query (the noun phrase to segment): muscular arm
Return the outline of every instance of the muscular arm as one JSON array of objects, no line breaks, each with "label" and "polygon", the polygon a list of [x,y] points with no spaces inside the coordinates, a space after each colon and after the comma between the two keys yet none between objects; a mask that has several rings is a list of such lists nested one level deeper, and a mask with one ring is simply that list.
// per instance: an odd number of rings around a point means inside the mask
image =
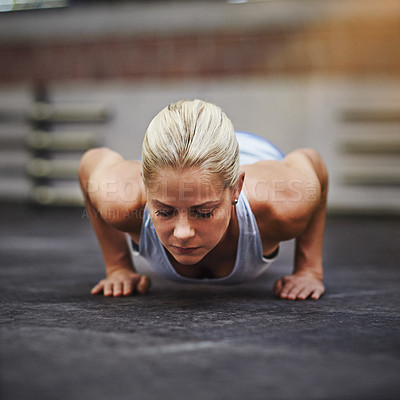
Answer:
[{"label": "muscular arm", "polygon": [[[102,148],[90,150],[83,155],[79,170],[79,179],[89,216],[99,242],[105,262],[106,272],[106,278],[100,281],[92,290],[92,294],[103,292],[105,296],[112,296],[130,295],[135,289],[140,293],[148,292],[149,282],[147,278],[138,274],[135,270],[131,257],[125,231],[138,229],[135,225],[140,225],[140,221],[134,216],[134,211],[140,209],[141,203],[140,190],[134,191],[135,187],[140,188],[140,178],[138,166],[126,161],[118,154],[108,149]],[[129,186],[132,193],[126,192]]]},{"label": "muscular arm", "polygon": [[298,200],[304,203],[306,220],[304,227],[296,238],[294,269],[293,275],[281,278],[275,285],[275,292],[279,297],[293,300],[298,299],[305,299],[310,296],[313,299],[317,299],[324,293],[325,289],[323,283],[322,248],[326,213],[326,209],[328,186],[328,176],[326,167],[321,158],[315,151],[308,149],[303,149],[292,153],[283,161],[291,168],[295,169],[304,173],[307,178],[301,192],[302,198]]}]

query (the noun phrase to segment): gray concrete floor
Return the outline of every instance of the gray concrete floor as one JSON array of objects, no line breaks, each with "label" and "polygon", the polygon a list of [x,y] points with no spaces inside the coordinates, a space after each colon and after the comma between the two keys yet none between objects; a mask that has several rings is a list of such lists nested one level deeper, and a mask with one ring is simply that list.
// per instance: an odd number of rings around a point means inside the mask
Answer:
[{"label": "gray concrete floor", "polygon": [[264,278],[252,284],[229,287],[179,285],[155,279],[152,291],[148,296],[113,299],[90,295],[89,290],[103,275],[102,259],[89,223],[81,209],[56,210],[3,206],[0,211],[0,258],[1,336],[0,399],[80,399],[191,399],[272,399],[400,399],[400,336],[399,331],[400,219],[333,217],[328,218],[324,253],[327,293],[320,301],[292,302],[273,298],[272,285],[277,276],[291,272],[292,242],[283,244],[280,257]]}]

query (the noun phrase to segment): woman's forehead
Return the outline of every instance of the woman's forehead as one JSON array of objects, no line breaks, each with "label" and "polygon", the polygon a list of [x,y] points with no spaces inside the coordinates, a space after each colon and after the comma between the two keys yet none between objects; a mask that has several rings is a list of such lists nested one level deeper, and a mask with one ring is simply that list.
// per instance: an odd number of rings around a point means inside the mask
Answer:
[{"label": "woman's forehead", "polygon": [[188,170],[178,171],[170,169],[165,170],[161,170],[148,186],[148,196],[161,202],[167,204],[162,200],[175,201],[185,201],[204,202],[221,200],[225,192],[224,186],[219,179],[208,172],[197,168]]},{"label": "woman's forehead", "polygon": [[162,184],[166,182],[170,184],[175,184],[179,182],[183,182],[187,185],[194,184],[209,185],[218,187],[222,187],[221,181],[217,175],[210,172],[210,171],[195,167],[185,169],[181,170],[178,170],[170,168],[164,169],[160,169],[152,180],[152,184]]}]

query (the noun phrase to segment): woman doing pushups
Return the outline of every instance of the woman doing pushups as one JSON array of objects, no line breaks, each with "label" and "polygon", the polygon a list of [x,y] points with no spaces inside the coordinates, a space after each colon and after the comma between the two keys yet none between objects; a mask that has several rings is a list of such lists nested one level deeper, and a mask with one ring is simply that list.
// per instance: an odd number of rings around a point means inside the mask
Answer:
[{"label": "woman doing pushups", "polygon": [[274,286],[276,296],[290,300],[311,298],[318,299],[324,292],[322,265],[322,248],[326,209],[328,180],[326,167],[319,154],[311,149],[298,149],[284,156],[279,150],[264,138],[243,132],[235,132],[232,123],[219,107],[200,100],[175,102],[162,110],[151,122],[145,135],[142,150],[142,161],[126,161],[121,155],[107,148],[92,149],[85,153],[80,163],[79,177],[88,212],[104,256],[106,275],[92,290],[93,294],[102,293],[106,296],[126,296],[136,292],[144,295],[150,288],[150,279],[134,270],[131,245],[146,259],[158,275],[178,282],[216,284],[237,284],[255,279],[265,272],[278,253],[280,242],[295,238],[296,242],[293,274],[279,279]]}]

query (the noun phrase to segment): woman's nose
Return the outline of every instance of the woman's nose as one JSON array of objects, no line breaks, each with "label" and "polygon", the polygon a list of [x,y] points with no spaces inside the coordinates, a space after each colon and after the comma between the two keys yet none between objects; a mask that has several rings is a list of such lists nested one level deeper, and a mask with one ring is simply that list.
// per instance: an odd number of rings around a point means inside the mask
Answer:
[{"label": "woman's nose", "polygon": [[191,225],[190,223],[187,215],[180,215],[177,219],[176,226],[175,224],[174,231],[174,236],[178,239],[182,241],[192,238],[195,234],[195,230],[194,229]]}]

